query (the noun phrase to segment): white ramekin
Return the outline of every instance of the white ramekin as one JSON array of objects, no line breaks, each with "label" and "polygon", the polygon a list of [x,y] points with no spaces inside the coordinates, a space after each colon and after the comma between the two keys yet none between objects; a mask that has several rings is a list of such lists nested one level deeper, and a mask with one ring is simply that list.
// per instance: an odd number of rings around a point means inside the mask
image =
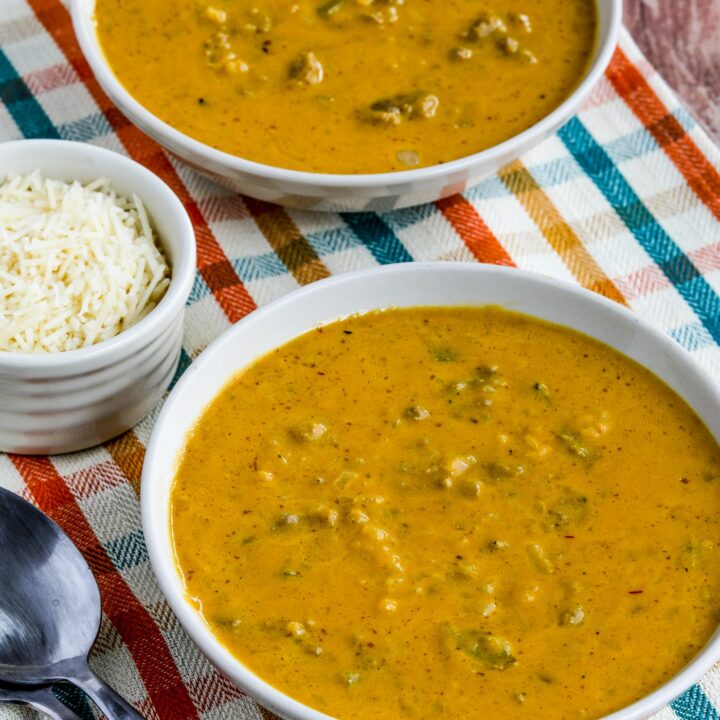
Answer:
[{"label": "white ramekin", "polygon": [[460,191],[515,159],[554,132],[577,112],[609,64],[618,41],[622,15],[622,0],[597,0],[599,15],[599,31],[593,60],[586,75],[566,101],[536,124],[505,142],[478,153],[440,165],[392,173],[354,175],[310,173],[264,165],[222,152],[183,134],[148,111],[125,90],[110,68],[98,41],[93,17],[95,0],[71,0],[73,26],[84,54],[102,88],[129,119],[170,151],[222,184],[252,197],[289,206],[331,211],[386,210],[433,201]]},{"label": "white ramekin", "polygon": [[[720,394],[714,383],[674,341],[641,321],[624,307],[589,291],[536,274],[496,266],[456,263],[416,263],[390,266],[333,277],[305,287],[261,308],[234,325],[201,354],[171,393],[157,421],[146,454],[142,478],[142,519],[149,557],[162,590],[184,629],[220,671],[269,709],[290,720],[327,720],[327,716],[294,700],[262,680],[229,653],[213,634],[185,596],[182,581],[176,567],[169,525],[169,498],[177,462],[187,434],[206,407],[234,374],[260,356],[319,324],[353,313],[381,308],[426,305],[454,306],[495,304],[578,330],[609,345],[650,369],[685,399],[706,424],[716,439],[720,439]],[[694,682],[720,658],[720,629],[697,656],[681,672],[657,690],[632,705],[608,716],[608,720],[639,720],[662,708]]]},{"label": "white ramekin", "polygon": [[117,336],[91,347],[62,353],[40,354],[0,352],[0,451],[28,454],[62,453],[87,448],[118,435],[134,425],[157,404],[171,381],[177,366],[181,345],[184,308],[192,286],[195,268],[195,239],[191,222],[181,202],[167,185],[143,166],[117,153],[87,144],[55,140],[23,140],[0,144],[0,181],[8,173],[23,173],[40,169],[46,177],[87,182],[99,178],[108,178],[115,189],[124,194],[136,193],[144,202],[172,271],[170,287],[158,306],[134,326]]}]

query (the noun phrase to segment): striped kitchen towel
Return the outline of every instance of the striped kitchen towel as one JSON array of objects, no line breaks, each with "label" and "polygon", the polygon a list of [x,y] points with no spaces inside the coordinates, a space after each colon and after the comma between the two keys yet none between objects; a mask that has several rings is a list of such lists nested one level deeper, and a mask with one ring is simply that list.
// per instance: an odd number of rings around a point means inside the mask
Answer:
[{"label": "striped kitchen towel", "polygon": [[[234,194],[213,184],[167,154],[122,116],[98,87],[76,43],[66,7],[60,0],[0,0],[0,140],[43,137],[90,142],[130,155],[163,177],[181,198],[194,221],[198,246],[198,269],[188,308],[180,373],[213,338],[255,308],[295,288],[329,275],[378,264],[435,259],[474,261],[516,266],[577,283],[627,305],[686,347],[705,368],[720,380],[720,154],[625,34],[608,71],[582,112],[551,138],[500,172],[463,193],[434,204],[384,213],[315,214],[284,209]],[[157,410],[132,431],[96,449],[67,456],[36,458],[0,455],[0,484],[28,497],[68,532],[90,563],[100,585],[105,615],[92,660],[95,669],[149,718],[218,720],[240,718],[257,720],[273,717],[216,673],[183,633],[155,584],[141,533],[138,492],[144,450]],[[656,717],[720,720],[720,666]],[[76,690],[62,687],[57,692],[85,718],[94,718],[92,708]],[[30,711],[3,707],[0,718],[33,717]]]}]

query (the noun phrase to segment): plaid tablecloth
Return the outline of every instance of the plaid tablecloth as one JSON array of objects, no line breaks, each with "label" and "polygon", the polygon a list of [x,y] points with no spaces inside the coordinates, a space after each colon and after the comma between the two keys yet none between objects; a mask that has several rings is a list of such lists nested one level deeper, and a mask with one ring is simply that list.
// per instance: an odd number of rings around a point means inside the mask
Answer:
[{"label": "plaid tablecloth", "polygon": [[[198,269],[187,312],[181,372],[211,340],[256,307],[300,286],[332,274],[384,263],[435,259],[475,261],[515,266],[575,282],[625,304],[687,348],[703,366],[720,380],[720,154],[625,34],[608,72],[581,113],[550,139],[499,173],[462,194],[434,204],[380,214],[317,214],[283,209],[234,194],[215,186],[166,153],[126,120],[99,89],[74,39],[68,12],[60,0],[0,0],[0,140],[42,137],[91,142],[130,155],[163,177],[182,199],[194,222],[198,247]],[[0,483],[32,500],[66,530],[87,558],[100,585],[105,615],[92,660],[95,669],[148,717],[166,720],[242,718],[256,720],[273,717],[219,676],[186,637],[159,592],[149,565],[141,531],[138,495],[144,448],[154,423],[155,413],[120,438],[87,452],[48,459],[0,455]],[[720,720],[720,669],[719,665],[656,717]],[[85,718],[93,718],[93,709],[79,692],[63,688],[61,696]],[[0,708],[0,718],[32,717],[30,710]]]}]

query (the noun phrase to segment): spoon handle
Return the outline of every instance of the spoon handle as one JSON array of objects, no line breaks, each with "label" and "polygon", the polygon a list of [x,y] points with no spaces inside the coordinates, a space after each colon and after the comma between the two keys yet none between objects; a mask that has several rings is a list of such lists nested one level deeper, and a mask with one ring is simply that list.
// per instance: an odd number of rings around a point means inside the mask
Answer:
[{"label": "spoon handle", "polygon": [[81,688],[97,705],[103,712],[108,720],[144,720],[140,714],[114,690],[96,675],[92,671],[84,662],[82,667],[78,667],[77,672],[71,677],[65,677],[71,682]]},{"label": "spoon handle", "polygon": [[72,710],[61,702],[48,687],[30,688],[8,688],[0,687],[0,702],[7,702],[28,705],[48,716],[53,720],[80,720],[79,716]]}]

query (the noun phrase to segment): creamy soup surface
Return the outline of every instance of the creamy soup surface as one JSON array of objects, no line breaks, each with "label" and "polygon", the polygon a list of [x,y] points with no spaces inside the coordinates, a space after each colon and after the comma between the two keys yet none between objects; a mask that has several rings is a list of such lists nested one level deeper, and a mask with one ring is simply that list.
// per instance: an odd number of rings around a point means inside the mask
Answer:
[{"label": "creamy soup surface", "polygon": [[446,162],[490,147],[535,124],[568,97],[586,71],[595,45],[597,14],[594,0],[353,0],[96,0],[96,25],[101,45],[116,76],[131,94],[160,119],[204,143],[240,157],[284,168],[331,173],[365,173],[394,171]]},{"label": "creamy soup surface", "polygon": [[234,378],[204,412],[187,439],[171,496],[171,523],[178,566],[190,600],[222,643],[257,675],[294,698],[337,718],[371,720],[454,718],[598,718],[637,700],[679,671],[713,634],[720,616],[720,449],[704,425],[682,400],[655,376],[615,351],[579,333],[500,309],[459,307],[392,310],[356,316],[315,329],[264,356]]}]

